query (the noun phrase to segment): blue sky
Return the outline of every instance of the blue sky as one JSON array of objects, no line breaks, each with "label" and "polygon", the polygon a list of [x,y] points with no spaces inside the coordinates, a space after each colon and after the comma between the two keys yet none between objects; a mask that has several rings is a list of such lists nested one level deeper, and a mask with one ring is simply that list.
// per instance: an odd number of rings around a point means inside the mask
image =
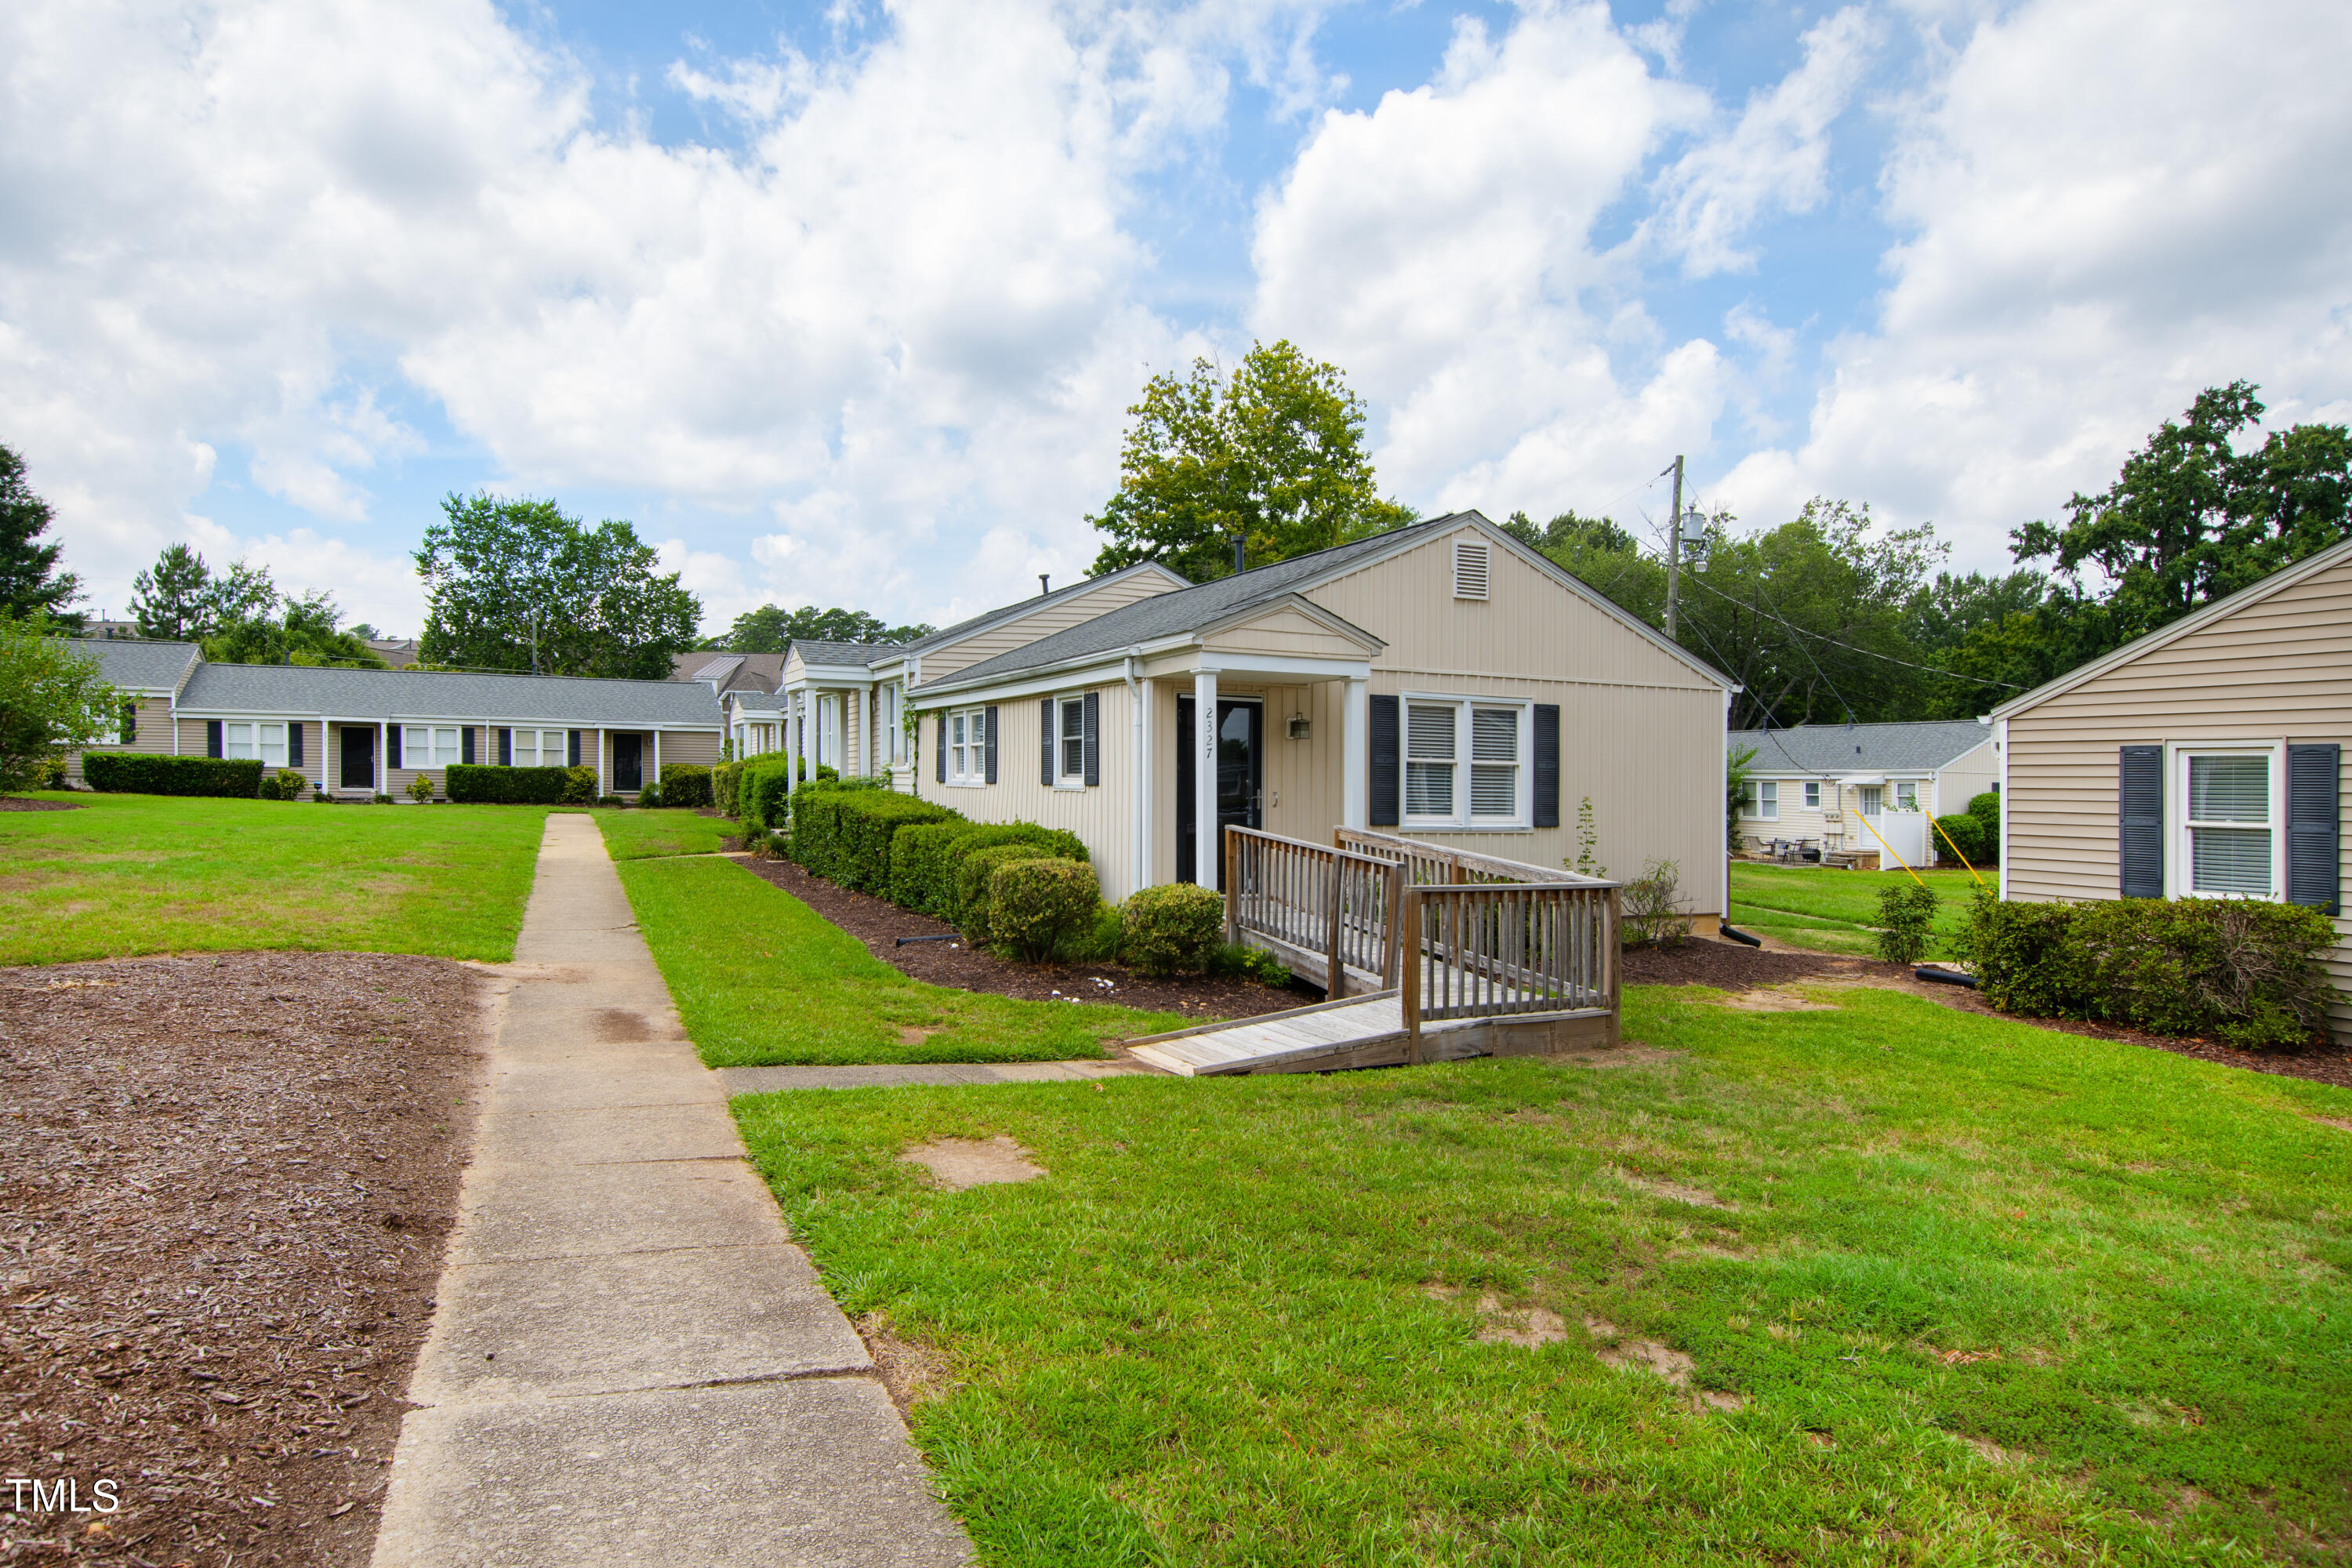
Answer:
[{"label": "blue sky", "polygon": [[[2106,0],[1771,5],[1169,4],[646,6],[453,0],[27,2],[0,16],[0,52],[34,67],[0,79],[0,438],[23,453],[100,607],[120,608],[132,571],[172,540],[268,563],[289,587],[331,588],[354,616],[412,630],[422,611],[405,557],[445,492],[492,487],[635,521],[705,598],[711,627],[761,600],[852,604],[896,618],[947,619],[1082,570],[1095,547],[1083,519],[1113,488],[1122,411],[1150,372],[1281,335],[1339,364],[1366,398],[1383,487],[1423,510],[1663,511],[1655,473],[1683,450],[1701,500],[1767,526],[1820,493],[1867,501],[1889,521],[1935,521],[1963,567],[2001,566],[2007,529],[2109,479],[2124,453],[2208,383],[2257,379],[2282,420],[2352,415],[2352,113],[2337,86],[2352,64],[2352,9],[2284,0],[2240,10]],[[2256,35],[2305,39],[2286,56],[2243,47]]]}]

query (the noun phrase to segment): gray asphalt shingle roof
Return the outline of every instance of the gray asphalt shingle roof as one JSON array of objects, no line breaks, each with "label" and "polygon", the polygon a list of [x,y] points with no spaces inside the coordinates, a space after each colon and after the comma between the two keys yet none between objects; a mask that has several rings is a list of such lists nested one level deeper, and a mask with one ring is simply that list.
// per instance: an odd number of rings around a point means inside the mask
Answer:
[{"label": "gray asphalt shingle roof", "polygon": [[1759,773],[1788,773],[1831,774],[1862,772],[1936,770],[1992,739],[1991,731],[1973,720],[1809,726],[1783,730],[1731,731],[1728,742],[1732,748],[1754,747],[1758,752],[1750,771]]},{"label": "gray asphalt shingle roof", "polygon": [[1016,616],[1064,600],[1097,586],[1109,578],[1139,569],[1141,564],[1097,577],[1086,577],[1059,589],[1000,606],[946,627],[878,655],[877,660],[901,653],[919,653],[961,638]]},{"label": "gray asphalt shingle roof", "polygon": [[1456,525],[1463,514],[1455,513],[1200,584],[1139,600],[957,672],[938,684],[961,686],[1001,678],[1186,633],[1289,595],[1297,585],[1391,549],[1411,535]]},{"label": "gray asphalt shingle roof", "polygon": [[833,667],[855,666],[862,669],[876,658],[896,656],[898,645],[804,639],[794,639],[789,647],[799,653],[804,665]]},{"label": "gray asphalt shingle roof", "polygon": [[626,728],[654,726],[720,728],[719,704],[703,683],[444,672],[414,672],[205,663],[193,675],[179,701],[184,710],[298,715],[320,714],[338,720],[440,719],[476,722],[537,721],[571,727]]},{"label": "gray asphalt shingle roof", "polygon": [[182,642],[132,641],[101,638],[74,638],[76,647],[97,657],[105,681],[118,688],[133,690],[173,691],[199,653],[196,644]]}]

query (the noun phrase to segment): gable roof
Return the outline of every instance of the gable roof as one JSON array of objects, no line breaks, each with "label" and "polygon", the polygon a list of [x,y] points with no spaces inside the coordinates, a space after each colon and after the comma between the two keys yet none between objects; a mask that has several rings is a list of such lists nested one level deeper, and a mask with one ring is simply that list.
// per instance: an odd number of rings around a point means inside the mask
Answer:
[{"label": "gable roof", "polygon": [[1937,770],[1992,740],[1990,730],[1973,720],[1836,725],[1811,725],[1768,731],[1733,731],[1727,740],[1732,749],[1753,747],[1758,754],[1750,766],[1752,773],[1831,774],[1861,772]]},{"label": "gable roof", "polygon": [[1169,578],[1172,591],[1189,585],[1181,576],[1160,562],[1146,561],[1097,576],[1084,577],[1066,586],[992,609],[909,642],[890,647],[873,661],[879,664],[902,655],[915,655],[943,647],[1001,624],[1069,599],[1129,575],[1152,573]]},{"label": "gable roof", "polygon": [[1373,536],[1130,603],[915,689],[952,689],[1185,635],[1221,624],[1468,524],[1532,563],[1566,589],[1717,684],[1736,690],[1736,684],[1538,553],[1528,550],[1475,510],[1464,510],[1388,531]]},{"label": "gable roof", "polygon": [[586,727],[672,726],[717,729],[721,723],[719,705],[709,686],[698,681],[629,680],[506,674],[387,671],[293,666],[201,663],[179,699],[183,710],[282,715],[321,714],[335,720],[459,720],[478,722],[511,720]]},{"label": "gable roof", "polygon": [[109,638],[68,638],[77,648],[96,657],[103,679],[119,689],[134,691],[168,692],[176,691],[188,672],[200,659],[200,648],[194,643]]},{"label": "gable roof", "polygon": [[2006,719],[2058,696],[2128,662],[2352,559],[2352,536],[2221,599],[2210,602],[2172,622],[1991,709],[1989,719]]},{"label": "gable roof", "polygon": [[787,655],[797,653],[804,668],[811,666],[865,668],[878,657],[887,657],[896,653],[898,645],[807,639],[794,639],[788,645]]},{"label": "gable roof", "polygon": [[673,655],[671,680],[711,683],[720,691],[740,689],[771,691],[781,679],[786,654],[701,649]]}]

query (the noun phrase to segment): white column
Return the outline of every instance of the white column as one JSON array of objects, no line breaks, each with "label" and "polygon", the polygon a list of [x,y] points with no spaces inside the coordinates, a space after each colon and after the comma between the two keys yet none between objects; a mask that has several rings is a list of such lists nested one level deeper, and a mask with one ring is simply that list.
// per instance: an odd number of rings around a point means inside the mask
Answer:
[{"label": "white column", "polygon": [[1349,679],[1346,683],[1339,742],[1342,752],[1343,798],[1342,826],[1360,830],[1368,827],[1369,705],[1369,680],[1364,679]]},{"label": "white column", "polygon": [[1137,700],[1140,710],[1140,721],[1137,730],[1135,807],[1138,821],[1129,892],[1154,885],[1157,839],[1154,806],[1156,704],[1154,681],[1149,678],[1139,680]]},{"label": "white column", "polygon": [[600,797],[611,794],[610,762],[610,751],[606,742],[606,731],[600,727],[595,732],[598,751],[599,793]]},{"label": "white column", "polygon": [[652,778],[657,787],[660,778],[661,761],[660,757],[661,733],[657,729],[653,731],[653,752]]},{"label": "white column", "polygon": [[1195,879],[1201,886],[1214,889],[1218,883],[1222,852],[1217,819],[1217,674],[1213,670],[1201,670],[1194,677],[1195,726],[1193,763],[1195,782]]},{"label": "white column", "polygon": [[374,763],[375,782],[372,793],[375,795],[388,795],[390,791],[388,752],[388,722],[379,721],[379,745]]}]

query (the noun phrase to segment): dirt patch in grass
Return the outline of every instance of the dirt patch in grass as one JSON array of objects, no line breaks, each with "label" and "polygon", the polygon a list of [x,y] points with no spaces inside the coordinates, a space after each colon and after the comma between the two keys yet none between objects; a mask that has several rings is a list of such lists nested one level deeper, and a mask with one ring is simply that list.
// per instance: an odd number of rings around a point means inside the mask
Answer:
[{"label": "dirt patch in grass", "polygon": [[[807,904],[815,912],[861,942],[870,952],[916,980],[947,987],[1029,1000],[1114,1003],[1142,1009],[1190,1014],[1204,1020],[1259,1016],[1318,1001],[1322,993],[1302,984],[1280,990],[1238,977],[1197,975],[1148,979],[1122,964],[1030,965],[967,948],[948,924],[867,895],[845,889],[787,861],[751,859],[737,863]],[[898,936],[948,937],[953,939],[896,946]]]},{"label": "dirt patch in grass", "polygon": [[950,1371],[945,1357],[928,1344],[901,1338],[887,1313],[867,1313],[855,1320],[855,1325],[875,1363],[877,1373],[903,1417],[918,1405],[946,1392]]},{"label": "dirt patch in grass", "polygon": [[18,796],[0,795],[0,812],[12,811],[39,812],[44,811],[65,811],[83,809],[78,803],[33,799]]},{"label": "dirt patch in grass", "polygon": [[427,1322],[471,1130],[478,1077],[479,977],[456,963],[395,955],[247,953],[0,970],[0,1387],[14,1417],[0,1428],[5,1475],[75,1481],[86,1507],[101,1479],[116,1482],[121,1510],[109,1516],[24,1512],[5,1518],[18,1552],[100,1563],[360,1564],[368,1559],[409,1371]]},{"label": "dirt patch in grass", "polygon": [[1835,1005],[1811,999],[1794,990],[1765,987],[1726,997],[1722,1005],[1734,1010],[1777,1013],[1796,1012],[1827,1012],[1839,1010]]},{"label": "dirt patch in grass", "polygon": [[1767,951],[1716,939],[1694,937],[1672,948],[1640,948],[1623,954],[1622,980],[1625,984],[1701,984],[1738,993],[1808,978],[1854,977],[1864,962],[1822,953]]},{"label": "dirt patch in grass", "polygon": [[929,1172],[936,1185],[945,1191],[959,1191],[982,1184],[1017,1184],[1045,1176],[1049,1173],[1028,1158],[1028,1152],[1010,1137],[1000,1136],[988,1140],[940,1139],[911,1148],[898,1156],[902,1162],[918,1165]]}]

